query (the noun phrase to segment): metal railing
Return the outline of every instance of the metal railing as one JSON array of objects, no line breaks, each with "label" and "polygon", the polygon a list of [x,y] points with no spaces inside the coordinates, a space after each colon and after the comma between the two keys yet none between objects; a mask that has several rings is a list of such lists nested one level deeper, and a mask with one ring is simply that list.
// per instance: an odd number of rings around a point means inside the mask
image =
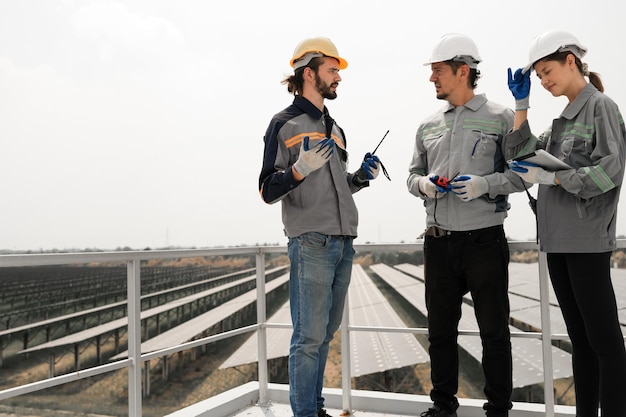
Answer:
[{"label": "metal railing", "polygon": [[[0,268],[33,266],[115,262],[127,264],[128,340],[128,357],[122,360],[77,371],[0,391],[0,400],[11,398],[121,369],[128,368],[128,416],[138,417],[142,416],[142,362],[176,353],[253,331],[258,331],[258,357],[259,405],[269,404],[269,384],[266,329],[290,327],[284,324],[267,323],[265,289],[265,255],[271,253],[286,253],[286,246],[255,246],[234,248],[142,251],[7,255],[0,255]],[[141,262],[147,260],[217,256],[222,255],[256,255],[257,303],[257,322],[258,323],[141,355],[141,330],[140,305]],[[536,338],[542,340],[544,373],[545,416],[554,417],[554,401],[551,344],[552,340],[567,339],[567,335],[552,335],[550,329],[548,280],[545,254],[539,252],[539,276],[542,332],[512,332],[511,337]],[[341,356],[349,359],[350,345],[349,331],[358,331],[428,333],[426,328],[399,328],[350,326],[348,319],[348,306],[346,305],[341,330]],[[366,244],[353,246],[356,252],[414,252],[423,250],[423,243],[407,244]],[[351,411],[351,372],[349,360],[342,360],[342,405],[344,410]],[[536,242],[509,242],[510,250],[539,250]],[[459,334],[478,335],[478,331],[460,331]],[[626,248],[626,240],[618,240],[618,248]]]}]

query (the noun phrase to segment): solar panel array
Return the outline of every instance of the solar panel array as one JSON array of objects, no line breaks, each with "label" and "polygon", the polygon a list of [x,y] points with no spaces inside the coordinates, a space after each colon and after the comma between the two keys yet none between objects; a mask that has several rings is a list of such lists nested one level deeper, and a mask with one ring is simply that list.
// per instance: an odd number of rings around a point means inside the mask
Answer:
[{"label": "solar panel array", "polygon": [[[372,270],[382,279],[395,289],[425,316],[428,314],[425,305],[425,287],[423,281],[423,267],[406,264],[399,265],[395,268],[382,264],[370,266]],[[536,339],[514,338],[512,342],[513,370],[513,388],[518,388],[543,382],[543,366],[541,341]],[[570,354],[556,347],[552,347],[553,365],[553,374],[555,378],[564,378],[572,375]],[[472,335],[459,335],[458,340],[459,346],[480,362],[482,358],[482,347],[480,337]],[[478,327],[473,309],[470,304],[462,303],[462,316],[458,326],[460,330],[472,330],[477,331]],[[526,299],[520,300],[520,305],[528,306],[539,301]],[[510,327],[511,332],[519,332],[516,328]]]},{"label": "solar panel array", "polygon": [[[414,335],[409,333],[390,332],[351,331],[351,375],[360,376],[413,365],[430,361],[428,355]],[[355,326],[407,327],[360,265],[354,264],[348,300],[350,325]],[[199,316],[143,342],[142,353],[151,352],[191,340],[208,328],[256,301],[256,289],[245,293]],[[512,319],[538,331],[541,329],[541,315],[539,303],[538,264],[513,263],[509,265],[510,280],[509,293]],[[375,273],[425,316],[426,312],[423,279],[423,266],[403,264],[392,267],[383,264],[371,265],[371,270]],[[514,387],[520,387],[543,382],[541,340],[525,338],[513,338],[514,372]],[[288,356],[291,333],[289,306],[287,301],[268,321],[272,323],[283,323],[283,328],[267,328],[268,358],[273,359]],[[127,318],[122,318],[20,351],[24,353],[79,343],[127,325]],[[220,368],[225,368],[257,361],[257,336],[255,332]],[[612,275],[622,325],[626,327],[626,269],[612,269]],[[571,361],[568,353],[553,346],[553,371],[555,378],[571,376]],[[219,289],[215,288],[210,290],[177,300],[141,313],[142,318],[150,317],[189,303]],[[549,284],[551,333],[567,334],[559,307],[551,286]],[[481,360],[482,350],[479,337],[471,335],[460,335],[459,345],[477,360]],[[463,304],[463,313],[459,328],[463,330],[478,330],[471,303]],[[269,282],[265,288],[269,292],[288,281],[288,273]],[[116,359],[127,356],[125,351],[111,359]],[[521,330],[511,327],[515,333]]]},{"label": "solar panel array", "polygon": [[[413,365],[420,363],[429,362],[429,356],[413,334],[409,333],[352,331],[350,335],[351,341],[351,370],[353,376],[360,376]],[[349,294],[349,321],[352,326],[406,327],[406,325],[398,315],[381,292],[360,265],[354,265]]]},{"label": "solar panel array", "polygon": [[[429,361],[428,354],[411,333],[352,331],[350,335],[351,349],[351,372],[355,377],[413,365]],[[357,326],[407,327],[360,265],[354,265],[348,298],[350,324]],[[267,328],[268,348],[267,352],[268,360],[288,356],[291,329],[279,328]],[[258,339],[256,332],[219,367],[226,368],[256,362],[258,349]],[[288,301],[270,318],[267,322],[291,324]]]}]

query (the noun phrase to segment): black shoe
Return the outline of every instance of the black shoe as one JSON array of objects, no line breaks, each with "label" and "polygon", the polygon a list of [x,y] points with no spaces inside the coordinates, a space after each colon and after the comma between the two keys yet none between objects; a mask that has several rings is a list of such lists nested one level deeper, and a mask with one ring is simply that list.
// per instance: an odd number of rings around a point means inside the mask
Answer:
[{"label": "black shoe", "polygon": [[332,417],[327,413],[325,409],[318,409],[317,412],[317,417]]},{"label": "black shoe", "polygon": [[457,417],[457,413],[454,411],[450,412],[442,408],[437,405],[435,405],[431,408],[430,408],[426,411],[421,413],[420,416],[423,417]]}]

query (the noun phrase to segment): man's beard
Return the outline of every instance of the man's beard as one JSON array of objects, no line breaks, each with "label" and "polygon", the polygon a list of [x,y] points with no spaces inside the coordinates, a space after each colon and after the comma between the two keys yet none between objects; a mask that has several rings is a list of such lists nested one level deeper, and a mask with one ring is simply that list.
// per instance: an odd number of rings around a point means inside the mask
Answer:
[{"label": "man's beard", "polygon": [[331,90],[331,87],[323,82],[323,81],[316,73],[316,87],[318,91],[323,98],[331,100],[337,98],[337,93]]},{"label": "man's beard", "polygon": [[440,100],[447,100],[447,99],[449,96],[449,94],[447,93],[441,93],[436,95],[436,98]]}]

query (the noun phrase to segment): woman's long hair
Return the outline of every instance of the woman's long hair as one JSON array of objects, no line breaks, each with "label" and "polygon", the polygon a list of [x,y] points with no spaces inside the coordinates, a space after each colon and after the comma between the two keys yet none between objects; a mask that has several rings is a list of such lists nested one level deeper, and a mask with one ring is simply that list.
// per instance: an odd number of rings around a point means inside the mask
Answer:
[{"label": "woman's long hair", "polygon": [[581,74],[588,77],[591,84],[595,86],[600,92],[604,92],[604,87],[599,74],[595,72],[591,72],[589,71],[586,63],[582,63],[581,59],[575,56],[572,52],[568,51],[564,51],[560,52],[556,52],[538,61],[557,61],[564,64],[568,55],[571,54],[574,56],[576,64]]}]

